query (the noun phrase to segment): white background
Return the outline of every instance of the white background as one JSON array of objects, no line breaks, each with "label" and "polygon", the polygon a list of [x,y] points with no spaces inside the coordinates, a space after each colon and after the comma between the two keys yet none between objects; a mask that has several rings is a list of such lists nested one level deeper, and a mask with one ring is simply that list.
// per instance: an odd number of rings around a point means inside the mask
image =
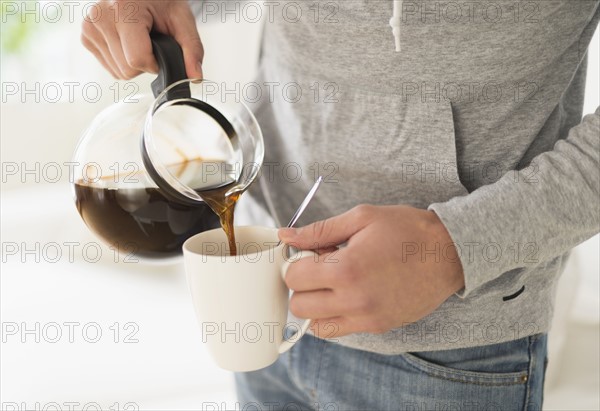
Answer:
[{"label": "white background", "polygon": [[[97,263],[86,262],[79,247],[71,263],[63,246],[63,257],[53,264],[43,260],[36,263],[32,257],[2,255],[1,290],[1,318],[3,325],[1,352],[0,399],[4,409],[10,409],[10,402],[29,409],[55,402],[66,408],[65,402],[98,403],[104,408],[122,409],[125,403],[134,403],[140,409],[201,409],[215,403],[231,408],[235,400],[231,375],[214,367],[202,344],[180,264],[165,266],[113,263],[111,251],[103,247],[102,257]],[[104,98],[91,104],[76,90],[74,102],[69,102],[66,94],[56,103],[36,102],[34,96],[6,96],[4,92],[1,113],[1,162],[25,163],[28,168],[53,162],[61,164],[70,160],[76,143],[84,128],[101,109],[113,102],[115,88],[125,93],[125,83],[112,80],[78,42],[82,7],[77,7],[73,23],[65,18],[54,24],[41,19],[32,38],[19,55],[2,55],[2,84],[13,83],[31,88],[38,82],[40,89],[50,83],[78,82],[82,86],[91,81],[100,83]],[[599,299],[598,236],[576,249],[559,288],[556,322],[551,337],[551,355],[545,407],[549,409],[599,409],[598,386],[598,325]],[[29,246],[78,241],[81,245],[98,242],[85,227],[76,212],[65,176],[60,182],[34,181],[34,176],[8,176],[2,173],[1,233],[3,245],[9,242]],[[219,81],[249,82],[254,75],[260,24],[229,22],[199,26],[205,47],[205,77]],[[597,32],[591,47],[584,113],[591,113],[599,104],[599,46]],[[35,333],[22,335],[23,323],[31,330],[37,321],[47,334],[36,343]],[[57,343],[48,343],[57,330],[50,323],[57,323],[64,335]],[[143,76],[136,81],[141,91],[147,91],[151,76]],[[99,326],[103,337],[96,344],[88,341]],[[76,323],[72,342],[68,341],[68,322]],[[134,342],[126,343],[124,338],[132,332]],[[11,327],[19,327],[16,335],[9,334]],[[83,335],[82,328],[87,325],[89,334]]]}]

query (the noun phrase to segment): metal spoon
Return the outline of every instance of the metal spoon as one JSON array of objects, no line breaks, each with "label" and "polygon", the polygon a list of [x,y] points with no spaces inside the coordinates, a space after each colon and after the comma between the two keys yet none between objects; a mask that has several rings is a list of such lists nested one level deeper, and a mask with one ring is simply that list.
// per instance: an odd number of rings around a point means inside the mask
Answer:
[{"label": "metal spoon", "polygon": [[[323,179],[320,175],[316,181],[291,219],[286,227],[288,228],[293,227],[302,214],[305,210],[320,186]],[[276,245],[280,245],[282,241],[278,241],[280,242]]]}]

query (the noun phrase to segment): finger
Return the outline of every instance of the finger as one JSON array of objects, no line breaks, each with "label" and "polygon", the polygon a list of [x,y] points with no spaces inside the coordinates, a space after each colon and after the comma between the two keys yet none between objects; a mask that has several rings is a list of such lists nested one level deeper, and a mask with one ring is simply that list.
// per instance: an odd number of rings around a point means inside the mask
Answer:
[{"label": "finger", "polygon": [[294,292],[290,300],[290,310],[297,318],[328,318],[340,316],[344,311],[344,306],[343,302],[339,300],[333,291],[329,290],[316,290],[318,291]]},{"label": "finger", "polygon": [[116,27],[121,42],[121,46],[127,65],[131,68],[139,72],[143,72],[158,73],[158,65],[153,54],[152,46],[150,38],[150,28],[142,25],[123,24]]},{"label": "finger", "polygon": [[202,78],[203,74],[202,69],[202,63],[204,55],[204,51],[202,43],[197,30],[195,18],[188,7],[180,7],[176,13],[170,18],[170,25],[169,29],[173,36],[180,45],[182,49],[184,57],[186,72],[189,78]]},{"label": "finger", "polygon": [[85,20],[82,27],[82,41],[85,40],[84,44],[89,50],[94,49],[102,56],[99,59],[102,64],[106,67],[108,66],[111,73],[115,78],[121,78],[121,74],[116,63],[110,53],[104,37],[95,25]]},{"label": "finger", "polygon": [[127,30],[121,37],[121,42],[125,58],[129,67],[137,71],[141,72],[158,73],[158,66],[152,50],[152,46],[149,34],[149,31],[141,30],[139,27],[133,30]]},{"label": "finger", "polygon": [[336,246],[327,246],[325,247],[313,250],[315,252],[320,255],[332,254],[339,250],[340,249]]},{"label": "finger", "polygon": [[311,324],[310,329],[314,336],[323,339],[333,339],[353,333],[352,323],[347,317],[333,317],[323,319],[313,320]]},{"label": "finger", "polygon": [[82,35],[81,41],[85,48],[92,53],[95,57],[108,72],[114,77],[119,78],[116,72],[106,62],[102,54],[94,44],[86,37]]},{"label": "finger", "polygon": [[333,244],[340,244],[349,240],[349,238],[365,227],[369,222],[371,218],[371,206],[365,205],[361,205],[350,210],[340,215],[324,220],[319,221],[303,227],[297,228],[286,228],[280,229],[278,233],[281,240],[286,243],[292,243],[299,248],[304,249],[322,248],[320,245],[330,246]]},{"label": "finger", "polygon": [[340,277],[335,273],[334,266],[329,265],[329,254],[324,254],[313,257],[315,258],[308,257],[300,259],[291,263],[285,275],[284,281],[289,288],[295,291],[306,291],[324,289],[332,289],[336,284],[336,278]]},{"label": "finger", "polygon": [[121,40],[117,31],[114,25],[106,25],[101,31],[108,46],[109,51],[117,65],[119,71],[124,79],[130,79],[142,73],[140,70],[135,69],[129,65],[124,53]]}]

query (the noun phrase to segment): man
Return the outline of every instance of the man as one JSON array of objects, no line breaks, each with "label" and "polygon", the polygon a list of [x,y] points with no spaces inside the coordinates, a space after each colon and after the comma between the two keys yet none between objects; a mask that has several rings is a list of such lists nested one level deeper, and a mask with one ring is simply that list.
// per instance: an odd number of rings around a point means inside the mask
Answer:
[{"label": "man", "polygon": [[[454,3],[350,0],[341,2],[271,2],[262,42],[258,84],[294,84],[303,97],[266,92],[253,109],[264,132],[267,147],[265,165],[297,165],[303,174],[295,185],[285,173],[275,172],[262,193],[255,193],[277,219],[291,215],[317,174],[325,174],[327,184],[307,212],[305,221],[317,221],[299,229],[280,229],[280,238],[301,248],[318,249],[323,258],[301,260],[290,267],[285,281],[295,291],[289,308],[297,317],[313,319],[313,336],[304,338],[271,368],[235,376],[241,404],[257,404],[264,409],[541,409],[546,358],[546,335],[551,322],[555,286],[570,249],[599,231],[600,109],[581,120],[587,48],[600,18],[599,1],[482,2]],[[136,2],[136,25],[107,19],[84,23],[82,41],[115,77],[125,79],[157,70],[147,33],[152,29],[173,35],[183,48],[188,76],[201,78],[203,51],[190,7],[184,2]],[[128,0],[111,6],[124,8]]]}]

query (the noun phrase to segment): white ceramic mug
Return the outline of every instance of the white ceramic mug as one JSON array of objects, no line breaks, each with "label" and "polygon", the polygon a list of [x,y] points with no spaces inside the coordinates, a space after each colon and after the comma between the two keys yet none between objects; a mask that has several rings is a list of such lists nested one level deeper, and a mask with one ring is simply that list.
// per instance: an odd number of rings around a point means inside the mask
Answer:
[{"label": "white ceramic mug", "polygon": [[[235,227],[238,256],[230,256],[224,231],[220,228],[195,235],[183,243],[183,249],[186,275],[191,292],[197,318],[201,327],[203,342],[207,343],[210,354],[221,368],[237,372],[257,370],[268,366],[275,362],[280,354],[286,352],[304,335],[311,322],[306,319],[300,327],[294,323],[287,324],[289,293],[283,279],[290,263],[304,257],[317,255],[309,251],[301,251],[288,258],[289,247],[283,244],[276,246],[279,241],[276,229],[252,226]],[[290,337],[284,338],[285,325],[296,325],[297,332]]]}]

